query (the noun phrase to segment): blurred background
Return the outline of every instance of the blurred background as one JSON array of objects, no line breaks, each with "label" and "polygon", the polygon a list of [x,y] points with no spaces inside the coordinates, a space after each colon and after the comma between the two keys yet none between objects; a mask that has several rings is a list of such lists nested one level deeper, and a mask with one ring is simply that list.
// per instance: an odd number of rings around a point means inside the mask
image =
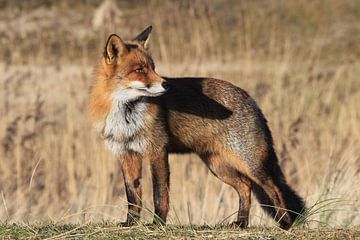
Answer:
[{"label": "blurred background", "polygon": [[[170,76],[204,76],[225,79],[246,90],[255,98],[268,119],[281,165],[289,182],[305,199],[311,211],[308,220],[308,225],[352,226],[360,224],[360,78],[360,0],[304,0],[294,1],[230,0],[168,1],[52,0],[0,0],[0,220],[28,222],[51,221],[61,223],[112,220],[125,220],[127,205],[119,163],[106,149],[102,141],[94,131],[87,114],[87,100],[93,68],[100,58],[107,36],[115,32],[124,39],[131,39],[149,25],[154,26],[150,48],[159,74]],[[174,224],[215,224],[234,220],[238,206],[238,198],[234,190],[214,177],[195,155],[171,156],[171,209],[168,222]],[[144,189],[144,202],[143,221],[150,221],[153,209],[151,180],[149,166],[145,164],[143,181]],[[274,224],[260,209],[259,205],[254,199],[251,214],[251,225]]]}]

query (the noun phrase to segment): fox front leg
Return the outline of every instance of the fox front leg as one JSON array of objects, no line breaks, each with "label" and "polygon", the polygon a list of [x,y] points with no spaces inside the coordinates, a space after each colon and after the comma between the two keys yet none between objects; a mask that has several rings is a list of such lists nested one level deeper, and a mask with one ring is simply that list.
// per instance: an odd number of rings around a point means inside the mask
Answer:
[{"label": "fox front leg", "polygon": [[121,224],[125,226],[133,225],[139,221],[142,203],[142,189],[141,185],[142,169],[142,157],[140,154],[132,152],[127,154],[123,156],[122,169],[125,185],[128,204],[128,210],[126,222]]},{"label": "fox front leg", "polygon": [[169,209],[169,180],[170,174],[169,169],[168,156],[167,152],[161,152],[158,156],[150,160],[151,162],[151,167],[153,186],[153,194],[155,213],[153,224],[165,224],[167,216]]}]

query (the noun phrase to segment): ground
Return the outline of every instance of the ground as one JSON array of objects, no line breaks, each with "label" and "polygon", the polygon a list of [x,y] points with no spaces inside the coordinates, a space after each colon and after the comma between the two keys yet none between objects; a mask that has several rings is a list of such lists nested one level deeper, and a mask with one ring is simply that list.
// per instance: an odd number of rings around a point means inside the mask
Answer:
[{"label": "ground", "polygon": [[285,240],[294,239],[360,239],[360,228],[347,229],[321,228],[314,229],[300,228],[295,228],[288,231],[285,231],[278,228],[252,227],[245,229],[230,228],[225,226],[174,226],[155,226],[143,225],[132,227],[119,227],[113,223],[102,223],[100,224],[74,225],[48,224],[31,225],[21,224],[4,224],[0,225],[0,235],[1,239],[21,239],[25,238],[38,239],[131,239],[192,239],[194,238],[201,239],[270,239]]}]

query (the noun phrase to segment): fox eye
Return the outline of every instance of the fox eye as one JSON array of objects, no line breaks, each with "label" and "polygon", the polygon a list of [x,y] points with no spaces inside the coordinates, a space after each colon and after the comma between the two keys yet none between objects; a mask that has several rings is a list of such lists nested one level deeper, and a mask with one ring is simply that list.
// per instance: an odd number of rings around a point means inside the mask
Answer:
[{"label": "fox eye", "polygon": [[139,68],[135,69],[135,72],[138,73],[145,73],[144,68]]}]

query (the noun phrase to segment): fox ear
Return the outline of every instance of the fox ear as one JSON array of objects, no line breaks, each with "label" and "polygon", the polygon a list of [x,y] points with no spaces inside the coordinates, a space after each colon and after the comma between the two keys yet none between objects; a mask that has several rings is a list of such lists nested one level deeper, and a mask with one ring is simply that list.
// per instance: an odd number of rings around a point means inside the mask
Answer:
[{"label": "fox ear", "polygon": [[146,29],[133,39],[133,40],[138,42],[139,43],[146,49],[148,49],[149,45],[149,41],[151,32],[152,30],[152,26],[147,27]]},{"label": "fox ear", "polygon": [[116,63],[117,59],[127,52],[127,48],[126,48],[125,44],[120,37],[115,34],[111,34],[113,35],[110,35],[107,41],[104,52],[104,57],[106,61],[107,64],[112,64]]}]

